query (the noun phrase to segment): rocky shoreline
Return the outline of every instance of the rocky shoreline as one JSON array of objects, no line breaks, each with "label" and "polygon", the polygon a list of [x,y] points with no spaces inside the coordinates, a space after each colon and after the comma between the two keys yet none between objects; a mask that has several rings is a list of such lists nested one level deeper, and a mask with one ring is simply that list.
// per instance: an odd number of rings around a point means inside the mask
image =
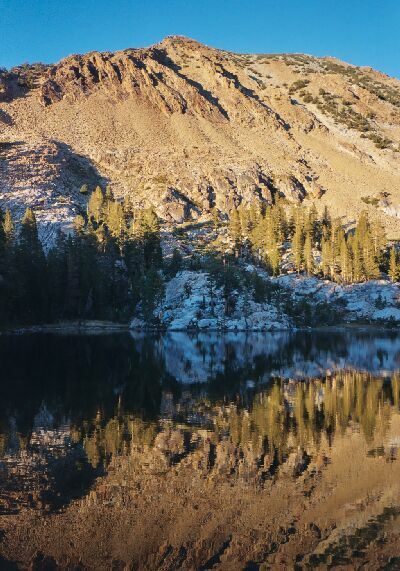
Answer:
[{"label": "rocky shoreline", "polygon": [[[21,334],[34,332],[99,334],[113,332],[143,331],[222,332],[262,332],[328,329],[368,328],[400,328],[400,289],[398,284],[383,279],[349,285],[344,285],[293,273],[275,278],[269,278],[268,283],[273,292],[265,301],[255,301],[243,292],[234,291],[231,297],[234,306],[227,312],[225,295],[206,272],[183,270],[166,283],[164,294],[154,310],[151,324],[139,316],[134,317],[130,322],[122,323],[103,320],[85,320],[28,326],[22,326],[6,329],[3,333]],[[313,322],[307,322],[310,312],[313,316]]]}]

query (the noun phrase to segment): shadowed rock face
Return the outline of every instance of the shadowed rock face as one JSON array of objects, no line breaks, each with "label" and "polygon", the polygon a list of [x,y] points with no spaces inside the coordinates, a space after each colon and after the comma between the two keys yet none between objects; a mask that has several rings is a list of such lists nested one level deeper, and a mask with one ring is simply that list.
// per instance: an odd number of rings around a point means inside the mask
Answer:
[{"label": "shadowed rock face", "polygon": [[71,225],[71,221],[85,204],[85,199],[79,194],[80,182],[83,178],[91,181],[91,185],[97,185],[105,182],[92,164],[90,160],[73,152],[68,145],[52,140],[38,140],[31,143],[23,141],[17,141],[10,143],[0,143],[0,208],[10,208],[17,219],[22,217],[24,211],[28,206],[35,210],[40,221],[40,237],[46,243],[51,242],[57,229],[61,227],[66,231]]},{"label": "shadowed rock face", "polygon": [[[104,179],[108,180],[117,196],[128,196],[135,206],[152,204],[166,221],[177,222],[200,217],[214,207],[224,214],[240,204],[271,203],[279,194],[290,202],[315,201],[321,209],[327,205],[337,214],[354,219],[362,206],[370,209],[371,217],[381,216],[392,236],[399,231],[400,174],[396,151],[400,138],[400,97],[399,82],[370,69],[358,68],[331,59],[297,55],[240,55],[210,48],[187,38],[171,37],[150,48],[69,56],[54,66],[25,66],[0,75],[0,142],[23,141],[34,150],[37,143],[56,140],[67,145],[70,152],[86,158]],[[362,197],[385,192],[385,204],[376,208],[361,201]],[[369,134],[392,140],[381,148],[364,136]],[[69,180],[73,186],[89,181],[83,171],[79,180]],[[18,176],[14,183],[18,192]]]}]

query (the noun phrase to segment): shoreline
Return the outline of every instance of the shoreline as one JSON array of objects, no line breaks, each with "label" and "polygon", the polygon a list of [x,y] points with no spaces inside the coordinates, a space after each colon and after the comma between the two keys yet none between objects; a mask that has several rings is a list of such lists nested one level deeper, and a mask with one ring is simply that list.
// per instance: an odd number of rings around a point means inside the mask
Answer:
[{"label": "shoreline", "polygon": [[171,329],[159,327],[140,328],[138,327],[130,327],[129,323],[120,323],[97,320],[89,320],[85,321],[75,321],[50,324],[23,326],[8,328],[0,331],[0,335],[19,335],[31,333],[87,334],[99,334],[132,332],[153,334],[156,333],[185,333],[189,334],[210,333],[218,333],[222,334],[233,333],[275,333],[316,332],[327,332],[338,333],[352,330],[357,331],[371,331],[398,332],[400,329],[400,325],[394,327],[376,323],[367,323],[357,322],[332,325],[304,326],[278,329],[237,329],[215,328],[202,328]]},{"label": "shoreline", "polygon": [[130,331],[129,324],[119,323],[98,320],[88,320],[86,321],[79,321],[63,322],[37,325],[19,326],[4,329],[0,333],[4,335],[8,334],[15,335],[29,333],[89,333],[126,332]]}]

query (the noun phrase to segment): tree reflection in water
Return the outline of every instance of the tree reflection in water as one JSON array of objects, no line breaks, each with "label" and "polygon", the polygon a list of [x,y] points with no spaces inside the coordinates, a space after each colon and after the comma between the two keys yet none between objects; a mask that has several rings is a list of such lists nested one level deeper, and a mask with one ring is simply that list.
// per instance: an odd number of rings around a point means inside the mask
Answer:
[{"label": "tree reflection in water", "polygon": [[[223,558],[245,558],[250,568],[263,568],[286,556],[288,566],[303,560],[311,566],[369,560],[364,551],[370,544],[393,555],[391,533],[400,512],[395,501],[398,480],[395,471],[400,440],[400,342],[396,335],[364,333],[300,333],[294,334],[200,334],[72,336],[42,335],[2,336],[0,344],[1,379],[0,390],[0,524],[7,532],[0,553],[7,561],[19,552],[21,566],[48,559],[81,565],[81,558],[94,568],[119,545],[120,560],[135,568],[197,568],[220,564]],[[100,545],[92,537],[79,544],[81,554],[77,560],[70,554],[76,529],[83,525],[80,518],[97,521]],[[175,533],[181,517],[196,536],[178,540]],[[38,519],[34,527],[30,518],[40,514],[52,519],[44,528]],[[265,537],[250,522],[262,518]],[[164,543],[153,529],[161,518]],[[195,549],[190,547],[199,533],[205,533]],[[360,505],[350,506],[353,494],[358,494]],[[342,526],[344,535],[336,536],[332,530]],[[29,529],[29,542],[21,540]]]}]

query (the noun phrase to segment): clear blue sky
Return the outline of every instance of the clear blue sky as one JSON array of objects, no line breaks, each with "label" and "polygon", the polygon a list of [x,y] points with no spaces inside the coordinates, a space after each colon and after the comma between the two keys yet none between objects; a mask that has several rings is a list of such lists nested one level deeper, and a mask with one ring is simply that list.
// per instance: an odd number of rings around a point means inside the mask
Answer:
[{"label": "clear blue sky", "polygon": [[28,61],[55,62],[68,55],[93,50],[110,50],[146,46],[161,40],[165,35],[178,34],[192,37],[209,45],[239,52],[302,52],[315,55],[331,55],[358,65],[368,65],[400,78],[400,0],[0,0],[0,66],[8,67]]}]

